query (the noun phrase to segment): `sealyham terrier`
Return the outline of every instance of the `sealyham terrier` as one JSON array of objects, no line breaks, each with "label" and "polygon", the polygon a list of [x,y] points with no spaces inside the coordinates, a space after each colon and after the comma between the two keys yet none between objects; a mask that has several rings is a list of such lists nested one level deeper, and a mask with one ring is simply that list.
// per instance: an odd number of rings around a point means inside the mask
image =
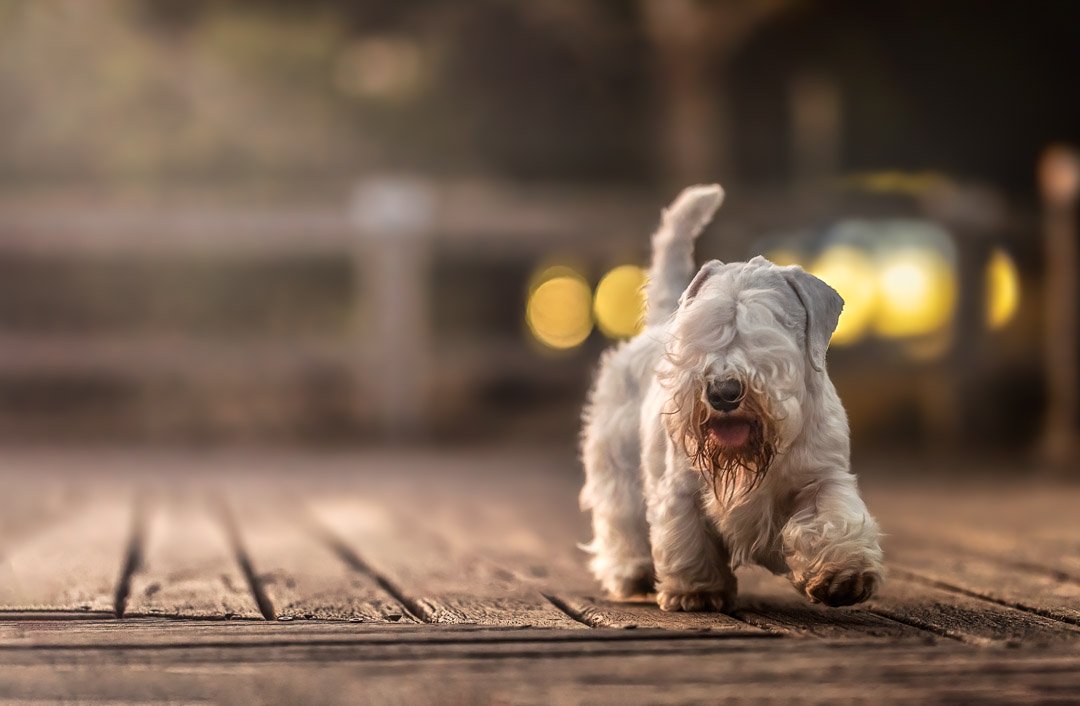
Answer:
[{"label": "sealyham terrier", "polygon": [[747,262],[707,262],[694,275],[693,244],[724,198],[721,187],[713,185],[687,188],[665,212],[654,236],[644,332],[604,354],[584,415],[582,454],[587,478],[580,495],[582,507],[592,511],[591,570],[609,594],[620,598],[656,590],[658,606],[668,611],[730,610],[738,589],[733,569],[753,562],[787,578],[811,601],[839,607],[868,600],[884,578],[878,526],[861,499],[850,465],[849,429],[845,411],[825,368],[826,351],[844,302],[833,289],[798,266],[780,267],[759,256]]}]

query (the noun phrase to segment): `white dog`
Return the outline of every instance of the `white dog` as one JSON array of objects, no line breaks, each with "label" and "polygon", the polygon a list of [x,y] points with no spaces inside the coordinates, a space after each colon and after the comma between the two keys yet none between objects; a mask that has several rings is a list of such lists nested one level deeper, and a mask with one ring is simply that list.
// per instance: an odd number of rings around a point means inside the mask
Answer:
[{"label": "white dog", "polygon": [[825,354],[844,302],[827,284],[797,267],[778,267],[762,257],[739,263],[706,262],[694,276],[693,244],[724,198],[719,185],[687,188],[665,212],[654,236],[644,332],[605,354],[583,418],[582,453],[587,478],[581,493],[582,508],[592,510],[591,570],[609,593],[620,598],[656,590],[658,605],[665,610],[730,610],[737,590],[733,568],[752,562],[785,576],[811,600],[838,607],[869,599],[884,577],[878,525],[867,511],[850,468],[847,415],[825,370]]}]

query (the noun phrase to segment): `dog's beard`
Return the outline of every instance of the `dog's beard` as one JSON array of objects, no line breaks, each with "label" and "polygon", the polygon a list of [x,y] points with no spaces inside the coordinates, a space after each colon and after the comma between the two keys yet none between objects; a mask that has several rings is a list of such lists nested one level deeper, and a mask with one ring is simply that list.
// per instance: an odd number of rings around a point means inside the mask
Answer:
[{"label": "dog's beard", "polygon": [[[684,450],[691,460],[691,464],[711,485],[715,498],[721,502],[730,502],[739,490],[746,495],[759,485],[771,466],[776,454],[775,434],[768,414],[749,399],[744,399],[739,415],[732,417],[716,417],[704,402],[696,401],[683,437]],[[750,428],[730,433],[721,432],[717,425],[746,424]],[[730,436],[741,437],[741,443],[734,445],[726,442]]]}]

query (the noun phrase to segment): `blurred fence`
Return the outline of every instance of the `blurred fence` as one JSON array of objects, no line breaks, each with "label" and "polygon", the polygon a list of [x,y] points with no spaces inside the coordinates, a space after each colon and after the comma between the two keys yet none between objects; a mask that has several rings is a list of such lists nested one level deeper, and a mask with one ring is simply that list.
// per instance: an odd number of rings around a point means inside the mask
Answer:
[{"label": "blurred fence", "polygon": [[[667,195],[619,189],[569,188],[379,177],[336,189],[316,201],[291,194],[253,198],[189,195],[149,203],[51,193],[40,197],[0,198],[0,425],[7,439],[224,439],[333,440],[442,437],[572,439],[580,402],[604,338],[595,334],[570,351],[550,351],[531,338],[523,318],[530,281],[545,265],[572,263],[587,281],[617,265],[646,262],[648,234]],[[927,188],[828,188],[734,193],[701,244],[701,258],[743,259],[755,254],[790,257],[833,281],[855,311],[861,303],[842,283],[873,284],[882,274],[873,269],[824,270],[829,255],[852,244],[872,250],[927,227],[946,238],[948,312],[926,336],[862,335],[834,345],[829,365],[863,445],[984,444],[1023,448],[1037,439],[1045,403],[1040,338],[1042,286],[1038,219],[1008,208],[993,192],[931,179]],[[1019,300],[1004,327],[987,325],[988,267],[998,249],[1012,254]],[[868,232],[863,240],[847,238],[853,223]]]},{"label": "blurred fence", "polygon": [[276,434],[311,436],[413,435],[441,427],[470,407],[470,398],[515,379],[530,379],[530,386],[577,384],[581,372],[544,362],[523,334],[518,314],[529,269],[555,251],[588,257],[612,248],[654,217],[655,205],[611,193],[524,190],[479,183],[435,183],[404,179],[364,181],[337,204],[229,206],[203,203],[143,207],[63,198],[9,200],[0,205],[0,261],[6,305],[0,307],[0,365],[9,437],[65,434],[154,436]]}]

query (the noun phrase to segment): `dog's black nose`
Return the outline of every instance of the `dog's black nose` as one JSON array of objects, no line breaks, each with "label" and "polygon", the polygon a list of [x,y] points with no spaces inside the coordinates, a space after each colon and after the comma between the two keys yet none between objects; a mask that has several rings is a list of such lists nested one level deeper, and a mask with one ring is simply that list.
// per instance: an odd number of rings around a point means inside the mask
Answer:
[{"label": "dog's black nose", "polygon": [[708,402],[717,412],[729,412],[738,408],[743,398],[743,387],[740,381],[736,379],[729,379],[710,384],[707,393]]}]

